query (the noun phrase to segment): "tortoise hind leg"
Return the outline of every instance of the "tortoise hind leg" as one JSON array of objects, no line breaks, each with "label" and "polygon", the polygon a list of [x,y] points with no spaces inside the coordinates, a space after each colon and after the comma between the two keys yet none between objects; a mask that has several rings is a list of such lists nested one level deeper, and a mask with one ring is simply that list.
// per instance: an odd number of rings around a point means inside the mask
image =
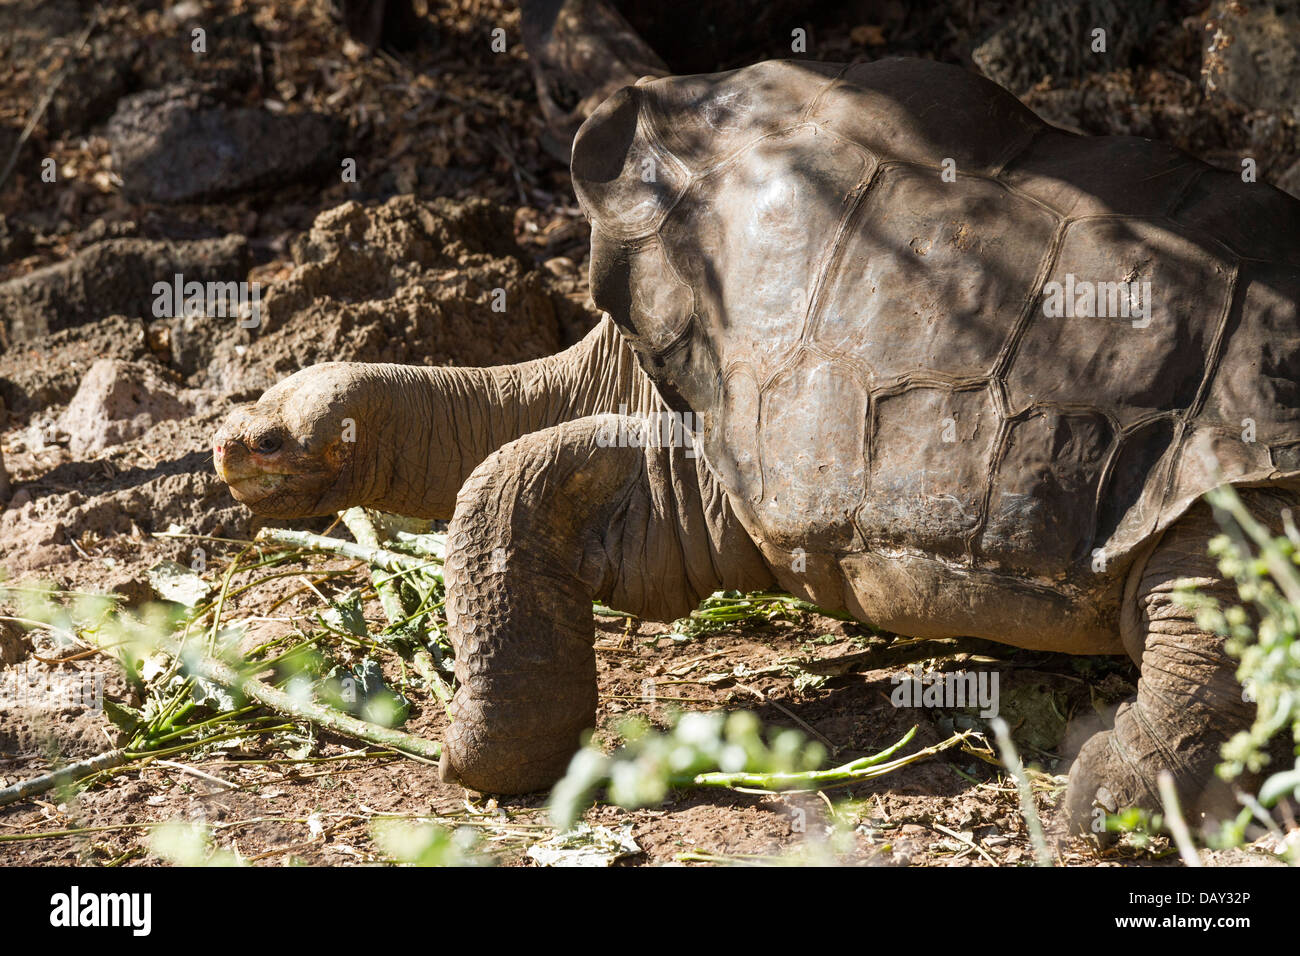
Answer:
[{"label": "tortoise hind leg", "polygon": [[[1200,814],[1221,819],[1239,809],[1230,787],[1215,774],[1222,744],[1234,733],[1249,726],[1254,716],[1254,704],[1246,700],[1235,674],[1239,662],[1225,650],[1225,639],[1198,626],[1195,611],[1174,600],[1176,582],[1191,579],[1200,591],[1229,606],[1240,603],[1234,582],[1224,579],[1207,551],[1208,541],[1220,531],[1207,504],[1199,503],[1165,533],[1139,573],[1135,591],[1138,634],[1125,636],[1130,652],[1139,657],[1141,673],[1137,696],[1119,707],[1113,729],[1096,734],[1085,743],[1071,769],[1065,805],[1069,823],[1076,832],[1099,832],[1104,813],[1127,807],[1160,810],[1157,777],[1161,770],[1171,771],[1184,812],[1194,826]],[[1262,522],[1277,528],[1279,511],[1296,502],[1284,495],[1263,490],[1243,491],[1245,502]],[[1237,782],[1249,789],[1253,780],[1244,776]]]}]

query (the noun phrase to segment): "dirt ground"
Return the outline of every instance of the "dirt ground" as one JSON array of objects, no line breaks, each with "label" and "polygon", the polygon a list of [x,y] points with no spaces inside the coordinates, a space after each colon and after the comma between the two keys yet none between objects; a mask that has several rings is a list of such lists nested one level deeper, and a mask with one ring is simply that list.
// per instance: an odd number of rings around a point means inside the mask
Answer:
[{"label": "dirt ground", "polygon": [[[0,141],[0,163],[19,157],[0,193],[0,444],[14,493],[0,513],[0,564],[10,586],[45,582],[73,592],[115,593],[132,605],[152,598],[145,571],[166,558],[188,565],[200,546],[215,582],[239,546],[264,523],[232,499],[212,471],[209,438],[230,409],[301,366],[329,359],[479,366],[543,356],[577,340],[598,318],[586,291],[586,229],[564,167],[549,151],[514,7],[496,0],[453,0],[425,6],[426,35],[407,53],[372,53],[348,39],[323,3],[302,0],[191,2],[215,41],[208,57],[184,55],[189,21],[176,3],[109,3],[85,46],[77,46],[93,5],[72,0],[0,0]],[[481,850],[508,864],[533,865],[526,848],[551,834],[542,796],[492,800],[440,783],[434,768],[403,758],[352,757],[357,742],[321,733],[305,762],[281,763],[291,744],[278,738],[129,766],[79,793],[54,792],[0,809],[0,865],[158,865],[147,839],[151,824],[178,819],[207,825],[218,845],[264,865],[355,865],[383,859],[370,828],[375,815],[427,816],[478,833]],[[953,749],[866,785],[809,796],[675,792],[661,807],[632,811],[598,805],[588,823],[630,830],[641,851],[619,865],[815,860],[885,865],[1029,865],[1034,855],[1012,781],[974,752]],[[599,740],[612,746],[620,720],[638,714],[665,728],[672,709],[750,708],[773,726],[802,728],[842,761],[886,747],[916,723],[918,745],[933,745],[978,722],[965,710],[894,708],[889,697],[900,668],[854,657],[881,643],[867,628],[809,614],[682,640],[662,625],[598,617]],[[1207,94],[1201,77],[1204,37],[1217,7],[1189,2],[1143,48],[1104,73],[1039,63],[1030,47],[1024,101],[1051,121],[1079,131],[1157,136],[1231,169],[1248,153],[1271,182],[1300,171],[1296,116]],[[163,202],[130,194],[115,164],[108,126],[122,98],[181,82],[205,84],[227,108],[271,103],[275,114],[321,113],[339,124],[339,156],[357,159],[358,181],[308,174],[195,201]],[[1000,650],[984,665],[1000,672],[1005,712],[1034,777],[1035,801],[1063,864],[1161,867],[1178,861],[1167,842],[1126,839],[1104,851],[1085,840],[1057,839],[1056,808],[1071,755],[1137,681],[1128,661]],[[101,683],[107,700],[130,701],[131,691],[114,663],[0,618],[0,686],[39,689],[0,701],[0,787],[117,745],[116,732],[103,714],[55,691]],[[834,60],[921,53],[969,65],[977,44],[1015,8],[1009,4],[829,3],[811,19],[812,58]],[[232,261],[265,287],[263,327],[156,319],[141,305],[131,272]],[[264,639],[291,633],[330,597],[368,580],[341,561],[314,560],[297,576],[239,595],[225,612]],[[412,684],[409,733],[441,740],[447,717],[425,687]],[[784,32],[691,68],[720,68],[787,53]],[[1265,862],[1267,845],[1206,857],[1223,865]],[[103,391],[83,388],[92,365],[112,359]],[[60,75],[48,105],[25,140],[20,133]],[[492,53],[488,37],[498,25],[507,32],[507,52]],[[60,170],[54,185],[38,177],[43,156]],[[670,66],[691,57],[661,36]],[[389,684],[403,686],[397,660],[384,660]],[[492,290],[505,288],[510,309],[491,308]],[[373,598],[365,613],[378,630],[384,620]],[[952,658],[922,663],[951,670],[969,662]],[[647,677],[661,690],[653,702],[642,697]],[[18,615],[12,599],[0,603],[0,617]],[[320,532],[326,520],[289,524]]]},{"label": "dirt ground", "polygon": [[[244,745],[183,762],[205,776],[191,775],[177,762],[128,769],[83,794],[51,795],[0,811],[0,833],[86,829],[78,835],[29,843],[0,843],[0,860],[10,864],[157,862],[144,851],[146,824],[181,818],[214,828],[220,844],[256,861],[349,864],[376,860],[368,823],[375,814],[431,815],[448,824],[472,826],[502,863],[530,862],[521,854],[536,837],[550,835],[543,796],[491,800],[439,782],[433,768],[400,758],[272,767],[247,761],[284,755],[272,748]],[[663,625],[598,617],[599,738],[614,741],[619,721],[636,714],[664,728],[673,709],[748,708],[772,726],[797,726],[824,742],[836,763],[886,747],[918,724],[917,745],[933,745],[974,722],[969,711],[901,709],[889,703],[898,667],[864,669],[863,650],[879,643],[865,628],[816,615],[682,639]],[[839,828],[851,835],[828,859],[878,865],[977,865],[1029,863],[1033,853],[1012,785],[996,766],[956,749],[867,785],[815,795],[766,796],[737,793],[679,793],[658,808],[630,811],[603,805],[587,813],[587,823],[630,829],[642,852],[627,863],[672,863],[686,855],[739,861],[824,852],[832,833],[829,796],[835,799]],[[1095,726],[1093,700],[1103,707],[1130,692],[1135,674],[1126,663],[1022,652],[996,663],[1002,679],[1003,716],[1014,726],[1034,775],[1037,805],[1050,827],[1065,760],[1050,750],[1034,751],[1032,741],[1068,751],[1068,727]],[[36,775],[56,752],[65,758],[90,756],[109,747],[108,721],[78,705],[59,707],[54,697],[9,712],[0,735],[7,781]],[[296,620],[320,602],[308,592],[267,615],[267,607],[294,589],[287,585],[248,593],[231,604],[228,619],[256,618],[248,634],[259,642],[294,630]],[[1172,851],[1160,841],[1143,850],[1125,844],[1100,854],[1082,840],[1061,841],[1062,860],[1077,864],[1162,863]],[[108,698],[131,699],[124,682],[100,657],[54,667],[66,683],[103,677]],[[447,720],[437,701],[411,691],[417,709],[403,729],[439,740]],[[324,734],[312,756],[329,757],[356,751],[355,743]],[[76,654],[38,644],[28,665]],[[340,576],[319,587],[336,594],[363,580]],[[795,681],[810,670],[822,679],[796,690]],[[81,576],[81,586],[96,590],[110,579]],[[643,696],[646,678],[656,681],[655,700]],[[302,569],[310,573],[342,565],[325,561]],[[819,662],[796,669],[779,665],[792,659]],[[948,667],[973,666],[968,658],[953,658]],[[382,625],[377,605],[370,604],[376,630]],[[313,833],[312,816],[325,826],[325,834]],[[400,674],[386,667],[396,687]]]}]

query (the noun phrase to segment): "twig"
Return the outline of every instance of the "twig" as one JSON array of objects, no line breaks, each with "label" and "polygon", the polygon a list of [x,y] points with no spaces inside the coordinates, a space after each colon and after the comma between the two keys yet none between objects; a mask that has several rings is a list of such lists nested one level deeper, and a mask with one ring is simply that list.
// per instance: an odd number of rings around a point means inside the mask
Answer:
[{"label": "twig", "polygon": [[1196,868],[1202,867],[1202,862],[1192,840],[1188,826],[1182,814],[1172,774],[1166,770],[1161,770],[1156,779],[1163,806],[1166,822],[1185,866]]},{"label": "twig", "polygon": [[170,768],[179,772],[184,773],[214,784],[224,789],[233,790],[242,789],[239,785],[230,782],[187,765],[164,759],[153,761],[158,765]]},{"label": "twig", "polygon": [[891,773],[900,768],[957,745],[966,739],[966,733],[956,734],[942,742],[889,762],[884,762],[912,740],[917,729],[914,725],[897,743],[880,752],[828,770],[783,773],[713,772],[696,775],[687,785],[703,787],[743,788],[750,792],[812,792],[817,790],[849,785]]},{"label": "twig", "polygon": [[996,860],[975,842],[973,838],[968,838],[962,834],[937,823],[932,823],[931,826],[935,829],[957,840],[963,844],[973,849],[993,865],[998,865]]},{"label": "twig", "polygon": [[1030,785],[1011,737],[1006,722],[1001,718],[994,718],[991,722],[1002,756],[1004,765],[1015,779],[1022,813],[1026,821],[1034,849],[1037,866],[1052,866],[1054,861],[1047,844],[1041,822],[1034,802]]},{"label": "twig", "polygon": [[408,557],[386,549],[366,546],[346,541],[295,530],[263,528],[257,535],[257,542],[268,541],[305,550],[338,554],[376,566],[391,573],[408,573],[426,568],[430,564],[415,561]]},{"label": "twig", "polygon": [[[382,577],[372,566],[371,576],[378,598],[390,625],[398,624],[407,617],[397,588],[391,575]],[[360,545],[380,551],[382,547],[378,532],[369,516],[363,508],[355,507],[342,513],[342,521]]]},{"label": "twig", "polygon": [[735,684],[737,688],[751,693],[764,703],[769,704],[791,719],[803,729],[826,745],[832,756],[838,755],[840,751],[839,747],[792,711],[776,701],[769,698],[760,689],[740,683],[738,680]]}]

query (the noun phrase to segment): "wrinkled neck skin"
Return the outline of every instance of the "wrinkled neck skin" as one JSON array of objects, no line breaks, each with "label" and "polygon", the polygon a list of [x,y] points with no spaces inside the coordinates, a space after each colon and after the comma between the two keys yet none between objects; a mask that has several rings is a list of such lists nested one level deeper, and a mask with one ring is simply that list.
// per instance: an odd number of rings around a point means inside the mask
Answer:
[{"label": "wrinkled neck skin", "polygon": [[364,505],[394,514],[449,520],[452,516],[458,491],[473,470],[494,451],[521,436],[571,420],[601,413],[647,414],[661,407],[659,398],[608,315],[580,343],[556,355],[520,364],[482,368],[427,367],[385,364],[364,365],[365,389],[374,396],[365,405],[372,410],[370,433],[362,435],[363,424],[358,422],[355,480]]}]

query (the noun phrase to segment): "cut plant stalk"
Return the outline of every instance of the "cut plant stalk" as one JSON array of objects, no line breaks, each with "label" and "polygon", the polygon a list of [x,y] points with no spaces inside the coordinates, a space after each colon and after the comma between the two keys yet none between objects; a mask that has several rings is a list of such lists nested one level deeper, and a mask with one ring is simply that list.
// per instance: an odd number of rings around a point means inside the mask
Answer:
[{"label": "cut plant stalk", "polygon": [[[390,635],[420,614],[419,608],[413,613],[409,613],[403,602],[397,574],[388,572],[372,563],[369,568],[376,593],[389,624],[385,632]],[[354,507],[340,514],[342,521],[360,545],[376,551],[387,551],[379,532],[369,514],[364,508]],[[416,670],[445,705],[449,703],[452,695],[438,671],[436,663],[429,651],[421,647],[412,652],[411,661]],[[427,602],[426,595],[420,602],[420,608]]]},{"label": "cut plant stalk", "polygon": [[[371,564],[371,578],[381,605],[391,625],[403,620],[406,616],[399,589],[391,573],[385,574]],[[354,507],[342,513],[342,521],[360,545],[376,550],[384,550],[379,534],[367,512],[362,507]]]},{"label": "cut plant stalk", "polygon": [[404,573],[425,572],[440,580],[442,574],[426,571],[433,566],[433,562],[421,562],[385,548],[373,547],[296,530],[264,528],[257,535],[257,542],[270,542],[303,550],[335,554],[369,563],[393,574]]},{"label": "cut plant stalk", "polygon": [[65,766],[57,770],[10,786],[0,790],[0,807],[5,805],[35,796],[64,785],[74,783],[85,777],[120,766],[129,761],[127,753],[122,749],[116,749]]},{"label": "cut plant stalk", "polygon": [[918,728],[914,726],[899,741],[882,751],[827,770],[779,773],[713,772],[699,774],[690,779],[685,785],[697,787],[711,787],[764,792],[807,792],[849,785],[888,774],[910,764],[961,744],[967,739],[969,732],[955,734],[941,743],[924,748],[901,758],[889,761],[891,757],[912,740]]},{"label": "cut plant stalk", "polygon": [[[158,648],[183,664],[189,672],[242,695],[280,714],[399,753],[409,758],[435,764],[442,753],[439,743],[367,722],[310,701],[300,700],[253,677],[241,674],[231,666],[167,639],[158,641]],[[159,748],[158,744],[177,738],[177,732],[166,733],[154,739],[148,734],[162,728],[152,727],[136,734],[128,745],[0,790],[0,805],[31,797],[65,784],[74,783],[135,760],[176,755],[213,743],[293,728],[292,723],[272,726],[258,726],[219,734],[176,746]],[[242,708],[202,723],[207,726],[228,720],[245,712]],[[253,667],[258,673],[266,669],[264,662],[256,662]],[[169,730],[173,721],[164,723]]]}]

